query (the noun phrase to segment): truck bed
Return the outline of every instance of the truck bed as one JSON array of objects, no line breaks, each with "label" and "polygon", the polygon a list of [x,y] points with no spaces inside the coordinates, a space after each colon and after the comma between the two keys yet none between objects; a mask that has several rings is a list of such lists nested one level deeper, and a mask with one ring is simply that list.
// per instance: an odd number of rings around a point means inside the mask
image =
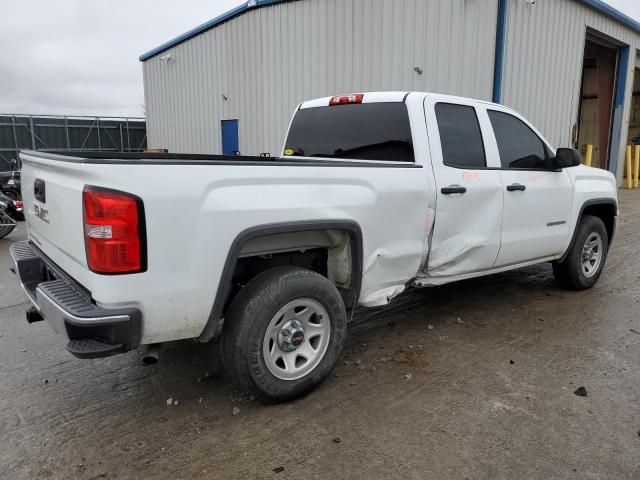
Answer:
[{"label": "truck bed", "polygon": [[[291,157],[264,157],[150,153],[59,152],[54,153],[23,151],[21,155],[26,219],[30,241],[53,263],[89,292],[94,303],[101,308],[137,308],[145,317],[142,344],[200,336],[208,320],[227,257],[235,240],[244,232],[257,226],[314,221],[347,221],[359,224],[368,237],[363,245],[366,271],[360,298],[363,302],[385,298],[385,289],[404,283],[419,269],[427,233],[423,231],[428,191],[425,187],[426,171],[421,164]],[[103,275],[92,272],[87,265],[83,215],[83,190],[88,186],[134,195],[143,202],[148,270],[126,275]],[[45,201],[36,198],[36,180],[43,187]]]},{"label": "truck bed", "polygon": [[172,165],[222,165],[255,166],[296,166],[329,167],[343,166],[369,168],[422,168],[422,165],[400,163],[392,164],[358,160],[344,160],[313,158],[257,156],[166,153],[142,153],[70,151],[61,151],[53,153],[37,151],[24,150],[23,154],[56,161],[86,164],[101,164]]}]

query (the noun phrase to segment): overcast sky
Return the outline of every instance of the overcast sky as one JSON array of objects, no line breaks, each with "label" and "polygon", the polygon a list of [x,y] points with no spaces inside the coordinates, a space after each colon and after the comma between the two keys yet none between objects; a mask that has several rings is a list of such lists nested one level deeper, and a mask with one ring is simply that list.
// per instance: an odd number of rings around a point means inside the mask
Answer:
[{"label": "overcast sky", "polygon": [[[143,103],[142,72],[139,55],[243,2],[236,0],[0,0],[1,23],[0,32],[0,113],[70,114],[135,116],[144,114]],[[640,21],[640,0],[607,0],[611,5]]]}]

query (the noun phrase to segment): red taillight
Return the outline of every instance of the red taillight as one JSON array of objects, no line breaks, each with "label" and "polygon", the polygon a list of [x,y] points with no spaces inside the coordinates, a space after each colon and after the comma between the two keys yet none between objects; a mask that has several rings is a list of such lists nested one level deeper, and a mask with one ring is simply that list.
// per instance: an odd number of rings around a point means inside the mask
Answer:
[{"label": "red taillight", "polygon": [[140,272],[146,270],[145,259],[143,253],[144,231],[142,227],[144,220],[142,201],[136,197],[125,193],[93,187],[85,187],[83,191],[84,232],[87,261],[90,270],[97,273],[111,274]]},{"label": "red taillight", "polygon": [[23,209],[23,201],[21,200],[16,200],[15,202],[14,200],[15,206],[18,209]]},{"label": "red taillight", "polygon": [[347,95],[337,96],[331,98],[329,102],[329,106],[332,106],[346,104],[361,104],[364,98],[364,94],[351,94]]}]

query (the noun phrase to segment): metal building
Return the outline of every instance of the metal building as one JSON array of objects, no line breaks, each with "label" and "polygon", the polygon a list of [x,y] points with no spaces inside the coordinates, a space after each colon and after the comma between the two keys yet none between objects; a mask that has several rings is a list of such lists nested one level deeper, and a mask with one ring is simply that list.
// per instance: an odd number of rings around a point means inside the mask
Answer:
[{"label": "metal building", "polygon": [[252,0],[142,55],[149,147],[189,153],[279,153],[294,106],[306,99],[342,93],[378,90],[413,90],[437,92],[492,100],[513,107],[534,122],[555,146],[595,147],[594,165],[616,172],[621,180],[625,144],[640,136],[640,74],[634,75],[640,65],[640,24],[599,0]]}]

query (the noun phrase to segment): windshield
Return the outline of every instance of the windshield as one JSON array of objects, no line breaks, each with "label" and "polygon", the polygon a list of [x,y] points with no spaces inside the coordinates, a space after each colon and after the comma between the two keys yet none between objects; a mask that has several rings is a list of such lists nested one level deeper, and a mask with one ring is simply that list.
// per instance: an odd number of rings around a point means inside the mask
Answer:
[{"label": "windshield", "polygon": [[297,112],[292,123],[285,146],[285,156],[323,157],[330,158],[414,162],[414,154],[408,112],[405,103],[387,103],[350,104],[302,109]]}]

